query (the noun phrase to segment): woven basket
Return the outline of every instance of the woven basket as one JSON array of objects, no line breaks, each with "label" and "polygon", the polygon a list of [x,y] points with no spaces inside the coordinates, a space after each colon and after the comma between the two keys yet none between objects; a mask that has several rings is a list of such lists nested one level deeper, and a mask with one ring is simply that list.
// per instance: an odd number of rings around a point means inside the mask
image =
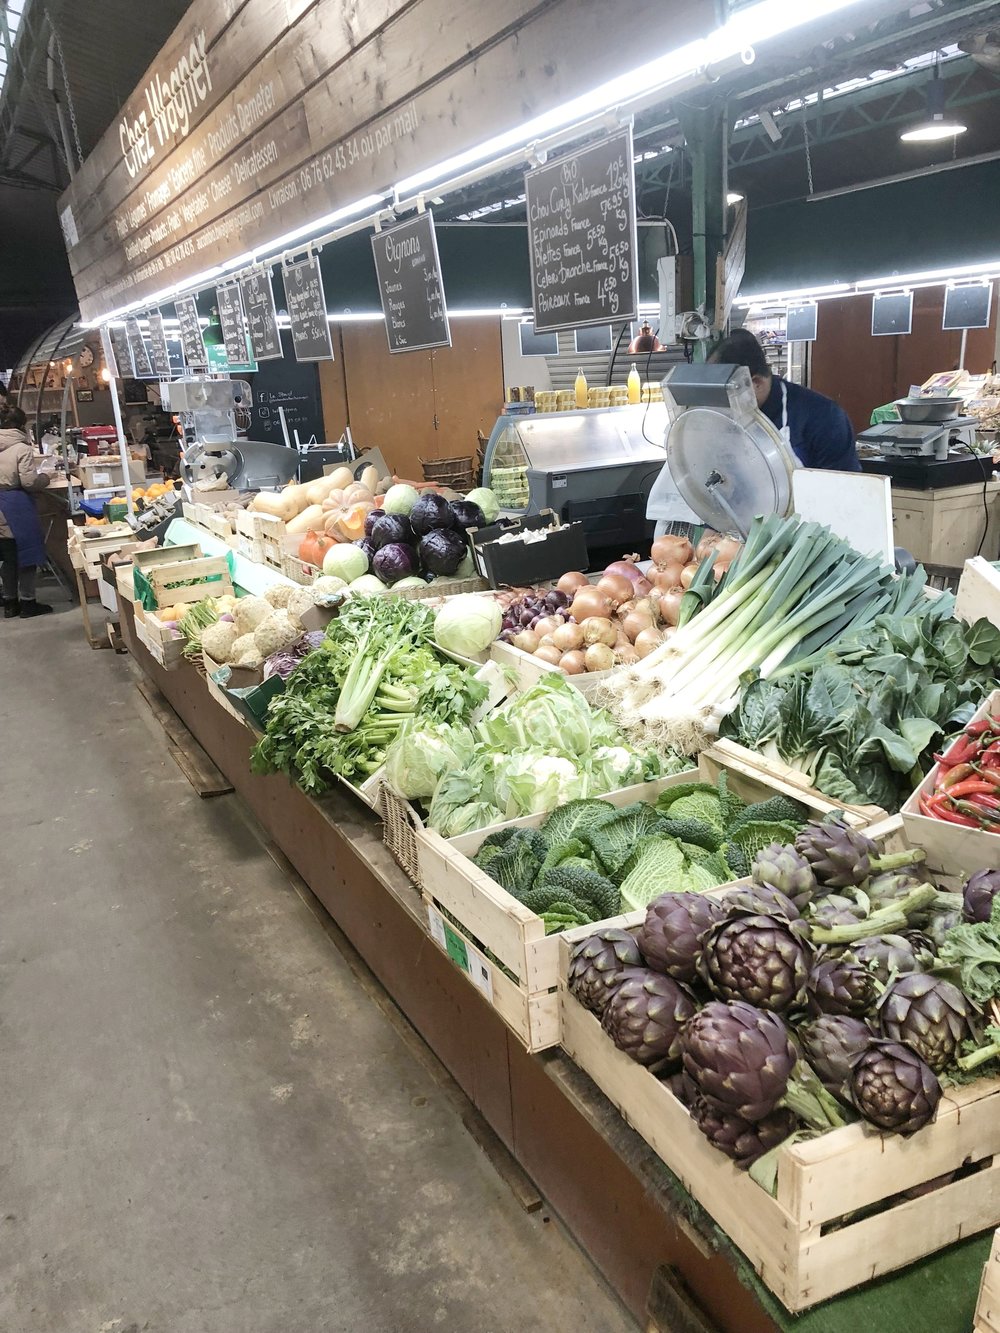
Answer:
[{"label": "woven basket", "polygon": [[384,782],[380,785],[378,809],[383,821],[383,841],[401,869],[405,872],[416,887],[420,888],[415,831],[412,809],[407,801],[399,796]]},{"label": "woven basket", "polygon": [[471,456],[464,456],[428,461],[421,460],[425,480],[437,482],[448,481],[453,477],[473,474],[473,460]]}]

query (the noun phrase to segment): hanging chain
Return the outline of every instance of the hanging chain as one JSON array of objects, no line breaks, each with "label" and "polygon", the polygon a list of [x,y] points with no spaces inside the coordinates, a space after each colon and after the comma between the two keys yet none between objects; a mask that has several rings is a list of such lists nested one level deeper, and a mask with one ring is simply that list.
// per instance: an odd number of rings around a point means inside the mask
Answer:
[{"label": "hanging chain", "polygon": [[84,160],[74,105],[65,63],[63,48],[59,34],[47,10],[45,15],[54,38],[71,125],[75,147],[79,165]]},{"label": "hanging chain", "polygon": [[807,174],[808,190],[810,197],[814,192],[814,186],[813,171],[808,120],[808,106],[803,104],[803,128]]}]

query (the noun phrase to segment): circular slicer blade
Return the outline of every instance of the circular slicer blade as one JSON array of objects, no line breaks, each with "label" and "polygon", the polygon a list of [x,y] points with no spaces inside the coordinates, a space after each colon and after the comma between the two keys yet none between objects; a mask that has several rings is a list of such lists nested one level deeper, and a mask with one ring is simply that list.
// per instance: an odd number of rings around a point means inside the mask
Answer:
[{"label": "circular slicer blade", "polygon": [[670,474],[684,500],[705,523],[718,531],[731,532],[735,525],[741,534],[746,534],[754,517],[775,514],[785,516],[791,511],[794,458],[769,421],[758,413],[746,428],[725,412],[711,408],[692,407],[679,414],[667,434],[667,458]]}]

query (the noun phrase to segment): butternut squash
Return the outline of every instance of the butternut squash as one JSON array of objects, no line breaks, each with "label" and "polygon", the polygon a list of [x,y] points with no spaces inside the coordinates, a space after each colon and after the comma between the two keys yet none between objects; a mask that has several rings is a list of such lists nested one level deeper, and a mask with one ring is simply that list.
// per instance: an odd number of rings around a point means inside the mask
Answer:
[{"label": "butternut squash", "polygon": [[293,497],[289,497],[287,490],[280,493],[261,491],[254,498],[249,507],[254,511],[287,521],[295,517],[298,511]]},{"label": "butternut squash", "polygon": [[354,479],[352,470],[346,466],[340,466],[333,471],[329,476],[330,486],[334,489],[344,489],[353,483]]},{"label": "butternut squash", "polygon": [[306,493],[309,486],[296,483],[288,483],[282,493],[294,507],[293,516],[302,512],[309,504]]},{"label": "butternut squash", "polygon": [[369,491],[373,495],[375,494],[379,480],[379,476],[377,468],[372,465],[368,465],[363,471],[359,480]]},{"label": "butternut squash", "polygon": [[321,504],[313,504],[308,506],[286,523],[287,534],[294,535],[304,534],[311,529],[315,530],[324,520],[324,511]]}]

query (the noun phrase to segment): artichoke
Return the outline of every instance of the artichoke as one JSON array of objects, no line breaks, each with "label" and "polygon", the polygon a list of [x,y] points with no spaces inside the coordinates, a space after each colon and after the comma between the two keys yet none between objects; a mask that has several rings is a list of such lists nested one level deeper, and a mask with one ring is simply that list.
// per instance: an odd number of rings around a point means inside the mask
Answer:
[{"label": "artichoke", "polygon": [[686,990],[671,978],[648,968],[628,968],[615,987],[604,1011],[601,1024],[617,1046],[637,1062],[656,1072],[678,1065],[681,1057],[681,1031],[696,1010],[696,1005]]},{"label": "artichoke", "polygon": [[712,1145],[734,1160],[739,1168],[745,1170],[766,1153],[776,1147],[792,1134],[796,1126],[796,1119],[793,1113],[785,1109],[776,1110],[756,1122],[750,1122],[733,1113],[719,1111],[701,1096],[695,1098],[691,1106],[691,1117]]},{"label": "artichoke", "polygon": [[874,1041],[852,1061],[850,1088],[852,1103],[863,1117],[880,1128],[906,1135],[912,1134],[933,1120],[941,1095],[940,1083],[932,1070],[914,1051],[895,1041]]},{"label": "artichoke", "polygon": [[686,1107],[690,1107],[694,1099],[698,1094],[695,1086],[685,1072],[681,1069],[662,1075],[661,1081],[678,1100]]},{"label": "artichoke", "polygon": [[852,945],[851,951],[857,961],[867,968],[880,983],[887,984],[893,975],[901,975],[920,970],[923,959],[914,942],[908,935],[894,934],[868,936]]},{"label": "artichoke", "polygon": [[902,869],[882,872],[872,877],[866,885],[865,890],[871,900],[876,907],[905,897],[924,881],[911,871]]},{"label": "artichoke", "polygon": [[831,894],[813,903],[809,919],[811,923],[825,927],[855,924],[863,920],[865,913],[864,908],[856,901],[843,895]]},{"label": "artichoke", "polygon": [[895,980],[882,997],[878,1008],[882,1035],[891,1041],[905,1043],[936,1073],[941,1072],[959,1057],[961,1044],[973,1036],[971,1021],[975,1012],[974,1006],[956,986],[942,978],[923,973],[911,973]]},{"label": "artichoke", "polygon": [[609,928],[597,932],[573,946],[568,972],[568,986],[570,991],[581,1004],[599,1016],[603,1014],[609,999],[626,969],[641,966],[642,960],[635,938],[626,931]]},{"label": "artichoke", "polygon": [[775,1012],[782,1012],[804,1003],[806,983],[812,960],[812,950],[809,944],[796,936],[787,921],[768,915],[746,915],[739,913],[712,927],[705,937],[699,968],[701,976],[714,994],[723,999],[744,1001]]},{"label": "artichoke", "polygon": [[929,943],[933,952],[939,952],[950,930],[963,921],[962,911],[958,910],[940,912],[936,911],[930,913],[925,922],[922,933],[924,937]]},{"label": "artichoke", "polygon": [[859,887],[874,873],[914,864],[924,859],[924,852],[919,848],[879,857],[877,845],[859,832],[840,823],[832,822],[821,824],[809,824],[795,838],[795,850],[808,862],[820,885],[828,888]]},{"label": "artichoke", "polygon": [[850,1091],[851,1061],[875,1039],[867,1023],[857,1018],[845,1015],[824,1014],[798,1029],[797,1035],[806,1058],[828,1092],[846,1104],[850,1104]]},{"label": "artichoke", "polygon": [[740,1001],[727,1004],[711,1001],[690,1019],[682,1032],[681,1044],[684,1069],[699,1093],[713,1110],[756,1122],[785,1106],[812,1127],[822,1130],[844,1123],[836,1104],[809,1068],[798,1061],[784,1022],[776,1015]]},{"label": "artichoke", "polygon": [[636,942],[647,965],[670,976],[679,982],[690,983],[696,979],[703,938],[710,927],[724,918],[724,910],[717,901],[695,892],[664,893],[649,904],[644,922],[637,933]]},{"label": "artichoke", "polygon": [[963,901],[962,916],[965,921],[975,923],[990,922],[993,898],[1000,890],[1000,869],[983,869],[972,875],[965,884],[962,893]]},{"label": "artichoke", "polygon": [[811,1010],[816,1013],[862,1016],[872,1008],[878,998],[880,988],[873,974],[851,954],[845,953],[834,957],[823,957],[814,962],[807,981],[807,990]]},{"label": "artichoke", "polygon": [[817,880],[808,861],[793,847],[774,842],[757,852],[751,868],[751,874],[755,883],[772,887],[787,895],[800,910],[808,903],[817,890]]},{"label": "artichoke", "polygon": [[739,886],[727,891],[720,900],[727,914],[731,914],[735,911],[779,917],[787,921],[800,920],[800,912],[795,902],[782,891],[769,884],[753,884]]}]

